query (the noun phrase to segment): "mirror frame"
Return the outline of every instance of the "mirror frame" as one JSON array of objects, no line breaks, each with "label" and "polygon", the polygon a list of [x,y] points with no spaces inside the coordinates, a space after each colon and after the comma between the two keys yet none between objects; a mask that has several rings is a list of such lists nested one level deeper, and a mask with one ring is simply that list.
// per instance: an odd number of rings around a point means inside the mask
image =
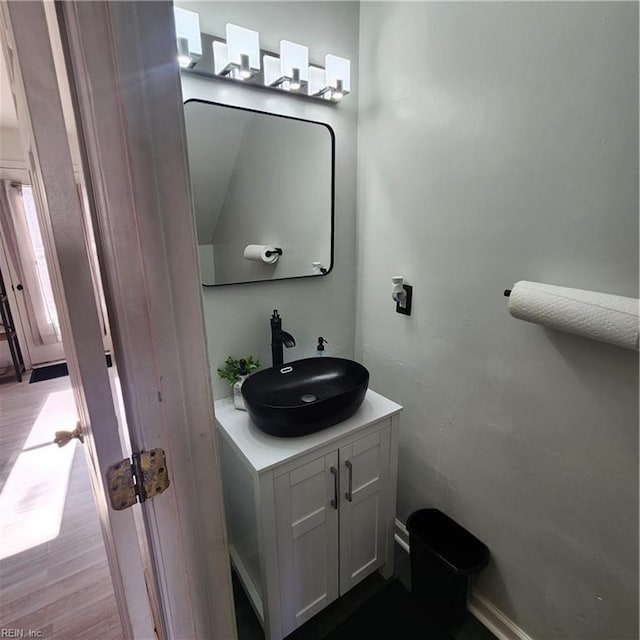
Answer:
[{"label": "mirror frame", "polygon": [[[277,117],[321,126],[326,128],[329,133],[331,141],[331,185],[330,194],[331,202],[330,221],[331,225],[330,240],[330,265],[325,274],[313,274],[254,280],[213,284],[200,283],[202,287],[211,287],[234,286],[248,284],[254,284],[306,278],[319,278],[327,276],[333,271],[335,258],[335,151],[336,141],[334,129],[327,123],[250,108],[197,98],[189,98],[183,102],[183,107],[192,102],[211,105]],[[196,214],[193,196],[194,189],[191,180],[191,174],[189,170],[189,178],[192,195],[192,214],[195,222]],[[187,146],[187,161],[189,162],[188,144]]]}]

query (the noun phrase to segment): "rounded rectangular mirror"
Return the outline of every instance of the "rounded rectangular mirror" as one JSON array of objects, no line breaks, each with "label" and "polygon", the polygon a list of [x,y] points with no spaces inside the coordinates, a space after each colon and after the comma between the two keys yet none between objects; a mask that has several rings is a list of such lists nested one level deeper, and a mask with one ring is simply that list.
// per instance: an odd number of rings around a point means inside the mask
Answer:
[{"label": "rounded rectangular mirror", "polygon": [[324,275],[331,271],[333,258],[334,137],[332,129],[325,124],[194,99],[189,99],[184,105],[189,162],[192,185],[202,283],[207,286]]}]

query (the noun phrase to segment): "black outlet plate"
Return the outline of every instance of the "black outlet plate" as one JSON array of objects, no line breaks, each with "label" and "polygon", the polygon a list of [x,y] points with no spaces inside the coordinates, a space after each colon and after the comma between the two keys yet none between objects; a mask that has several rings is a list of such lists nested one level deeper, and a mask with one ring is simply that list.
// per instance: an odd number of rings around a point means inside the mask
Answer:
[{"label": "black outlet plate", "polygon": [[403,287],[406,293],[406,299],[405,306],[402,308],[398,302],[396,304],[396,312],[400,314],[407,315],[411,315],[412,303],[412,292],[413,286],[404,284]]}]

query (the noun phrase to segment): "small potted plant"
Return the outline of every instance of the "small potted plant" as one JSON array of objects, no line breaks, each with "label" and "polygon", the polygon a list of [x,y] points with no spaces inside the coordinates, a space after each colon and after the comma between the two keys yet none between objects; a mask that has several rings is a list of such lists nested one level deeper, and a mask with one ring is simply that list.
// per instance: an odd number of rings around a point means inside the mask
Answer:
[{"label": "small potted plant", "polygon": [[241,391],[242,382],[254,371],[260,367],[260,362],[252,356],[248,356],[242,359],[235,359],[231,356],[228,356],[223,367],[217,369],[219,377],[226,380],[232,385],[235,409],[246,410]]}]

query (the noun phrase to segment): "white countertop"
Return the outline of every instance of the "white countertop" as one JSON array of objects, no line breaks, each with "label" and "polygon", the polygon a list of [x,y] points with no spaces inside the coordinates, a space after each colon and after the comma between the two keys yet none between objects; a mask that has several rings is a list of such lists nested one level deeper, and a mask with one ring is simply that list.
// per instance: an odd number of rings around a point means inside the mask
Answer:
[{"label": "white countertop", "polygon": [[234,448],[256,472],[260,473],[300,455],[330,443],[349,433],[368,426],[401,411],[403,407],[371,390],[368,390],[362,405],[353,416],[331,427],[308,435],[295,437],[278,437],[264,433],[253,424],[247,412],[234,409],[232,397],[222,399],[215,402],[215,412],[218,429]]}]

